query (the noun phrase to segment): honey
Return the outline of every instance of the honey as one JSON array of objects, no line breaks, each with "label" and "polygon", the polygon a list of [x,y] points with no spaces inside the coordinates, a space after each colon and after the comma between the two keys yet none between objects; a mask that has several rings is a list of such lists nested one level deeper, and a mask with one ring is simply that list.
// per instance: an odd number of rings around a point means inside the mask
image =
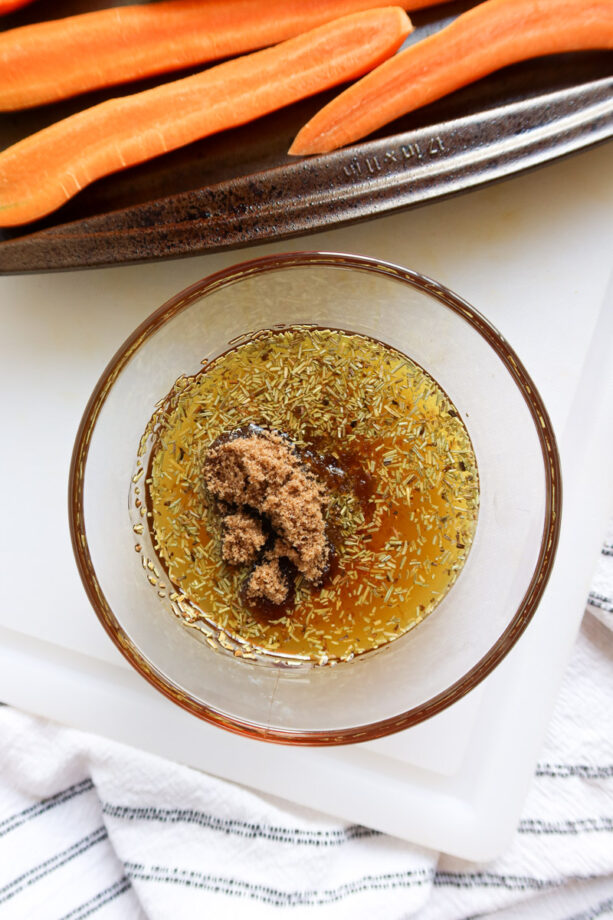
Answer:
[{"label": "honey", "polygon": [[[398,639],[432,612],[454,583],[468,556],[477,523],[479,494],[477,463],[470,438],[457,409],[434,379],[407,356],[367,336],[339,330],[296,326],[261,332],[212,361],[193,377],[181,377],[157,408],[141,441],[134,484],[144,476],[144,506],[131,506],[136,528],[147,519],[157,560],[143,559],[148,576],[153,562],[155,587],[185,624],[200,631],[208,642],[243,657],[269,657],[287,663],[327,664],[350,659]],[[334,564],[322,586],[313,586],[297,576],[291,601],[277,609],[248,607],[240,591],[247,573],[222,562],[219,518],[202,483],[202,466],[207,449],[218,437],[251,424],[288,436],[304,462],[328,488],[327,526],[334,549]]]}]

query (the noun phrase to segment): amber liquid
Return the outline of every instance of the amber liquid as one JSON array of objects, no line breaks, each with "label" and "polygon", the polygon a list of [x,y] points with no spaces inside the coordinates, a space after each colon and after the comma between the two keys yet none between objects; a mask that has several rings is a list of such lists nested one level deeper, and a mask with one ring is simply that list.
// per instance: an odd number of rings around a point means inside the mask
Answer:
[{"label": "amber liquid", "polygon": [[[154,542],[180,613],[190,625],[207,624],[228,640],[236,640],[235,653],[251,657],[253,652],[325,663],[348,659],[388,643],[410,630],[434,609],[456,580],[471,547],[478,511],[478,474],[471,441],[455,407],[434,380],[405,356],[369,338],[340,331],[297,327],[281,332],[270,332],[227,353],[195,377],[180,381],[153,419],[147,435],[154,443],[147,491]],[[332,497],[326,525],[336,550],[334,566],[324,586],[314,587],[298,578],[291,603],[281,608],[250,609],[241,598],[241,585],[247,572],[229,567],[221,560],[219,523],[200,481],[203,453],[217,436],[251,422],[286,433],[296,444],[305,461],[326,484]]]}]

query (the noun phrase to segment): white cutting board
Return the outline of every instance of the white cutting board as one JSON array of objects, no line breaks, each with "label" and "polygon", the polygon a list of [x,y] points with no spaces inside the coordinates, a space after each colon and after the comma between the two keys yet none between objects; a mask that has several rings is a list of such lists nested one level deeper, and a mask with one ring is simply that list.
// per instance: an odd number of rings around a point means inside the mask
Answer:
[{"label": "white cutting board", "polygon": [[[607,309],[603,307],[613,255],[613,145],[607,145],[500,185],[398,215],[275,245],[150,265],[60,274],[0,278],[2,430],[0,480],[5,486],[0,548],[4,602],[0,610],[0,699],[78,727],[107,735],[226,777],[465,858],[489,859],[502,851],[515,826],[563,670],[580,618],[611,501],[609,422],[613,412],[613,292]],[[565,485],[563,528],[557,564],[537,615],[518,645],[493,675],[463,701],[422,725],[371,744],[330,749],[291,749],[243,739],[198,721],[163,698],[129,668],[98,624],[79,582],[70,547],[66,507],[67,475],[73,440],[89,393],[114,350],[144,317],[182,287],[224,266],[266,252],[303,248],[356,252],[396,262],[436,278],[469,300],[504,333],[530,371],[547,405],[560,441]],[[598,482],[600,489],[584,489],[585,482]]]}]

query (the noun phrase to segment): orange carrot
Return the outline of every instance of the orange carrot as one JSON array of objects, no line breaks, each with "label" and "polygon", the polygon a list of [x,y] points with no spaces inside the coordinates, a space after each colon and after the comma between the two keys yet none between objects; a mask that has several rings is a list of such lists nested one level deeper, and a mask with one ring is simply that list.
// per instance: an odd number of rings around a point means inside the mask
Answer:
[{"label": "orange carrot", "polygon": [[30,3],[34,0],[0,0],[0,15],[3,15],[9,13]]},{"label": "orange carrot", "polygon": [[449,2],[449,0],[410,0],[402,7],[410,12]]},{"label": "orange carrot", "polygon": [[534,57],[570,51],[613,48],[613,0],[487,0],[460,16],[447,27],[398,54],[339,95],[323,108],[300,130],[289,151],[293,155],[325,153],[358,140],[391,121],[508,65]]},{"label": "orange carrot", "polygon": [[0,226],[10,226],[31,221],[50,213],[95,179],[142,162],[206,136],[249,121],[332,86],[359,77],[395,52],[412,28],[406,13],[399,6],[372,10],[344,17],[269,49],[225,62],[201,73],[136,94],[107,101],[69,117],[21,141],[0,153]]},{"label": "orange carrot", "polygon": [[[91,90],[232,56],[277,43],[345,15],[371,8],[389,6],[392,0],[270,0],[171,0],[156,3],[116,7],[12,29],[0,34],[0,110],[14,110],[50,102]],[[424,0],[398,0],[397,6],[423,5]]]}]

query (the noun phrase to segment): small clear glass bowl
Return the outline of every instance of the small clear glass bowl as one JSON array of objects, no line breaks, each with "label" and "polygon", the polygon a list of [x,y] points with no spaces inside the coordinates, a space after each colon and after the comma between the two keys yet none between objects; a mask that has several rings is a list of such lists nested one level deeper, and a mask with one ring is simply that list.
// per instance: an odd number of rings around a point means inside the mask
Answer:
[{"label": "small clear glass bowl", "polygon": [[[142,675],[171,700],[209,722],[253,738],[298,745],[322,745],[367,741],[417,724],[459,700],[492,671],[514,645],[535,612],[552,568],[559,533],[561,502],[560,464],[553,429],[539,394],[515,353],[485,318],[450,290],[408,269],[359,256],[333,253],[301,252],[262,257],[218,272],[177,294],[136,329],[111,360],[90,398],[77,436],[70,475],[70,525],[76,561],[93,609],[119,650]],[[480,511],[473,547],[459,578],[432,614],[410,632],[381,649],[332,666],[294,670],[237,657],[197,639],[150,587],[138,552],[128,505],[138,443],[158,401],[166,396],[179,376],[193,374],[232,343],[261,329],[307,324],[362,333],[395,347],[424,368],[448,394],[465,422],[476,453],[480,480]]]}]

